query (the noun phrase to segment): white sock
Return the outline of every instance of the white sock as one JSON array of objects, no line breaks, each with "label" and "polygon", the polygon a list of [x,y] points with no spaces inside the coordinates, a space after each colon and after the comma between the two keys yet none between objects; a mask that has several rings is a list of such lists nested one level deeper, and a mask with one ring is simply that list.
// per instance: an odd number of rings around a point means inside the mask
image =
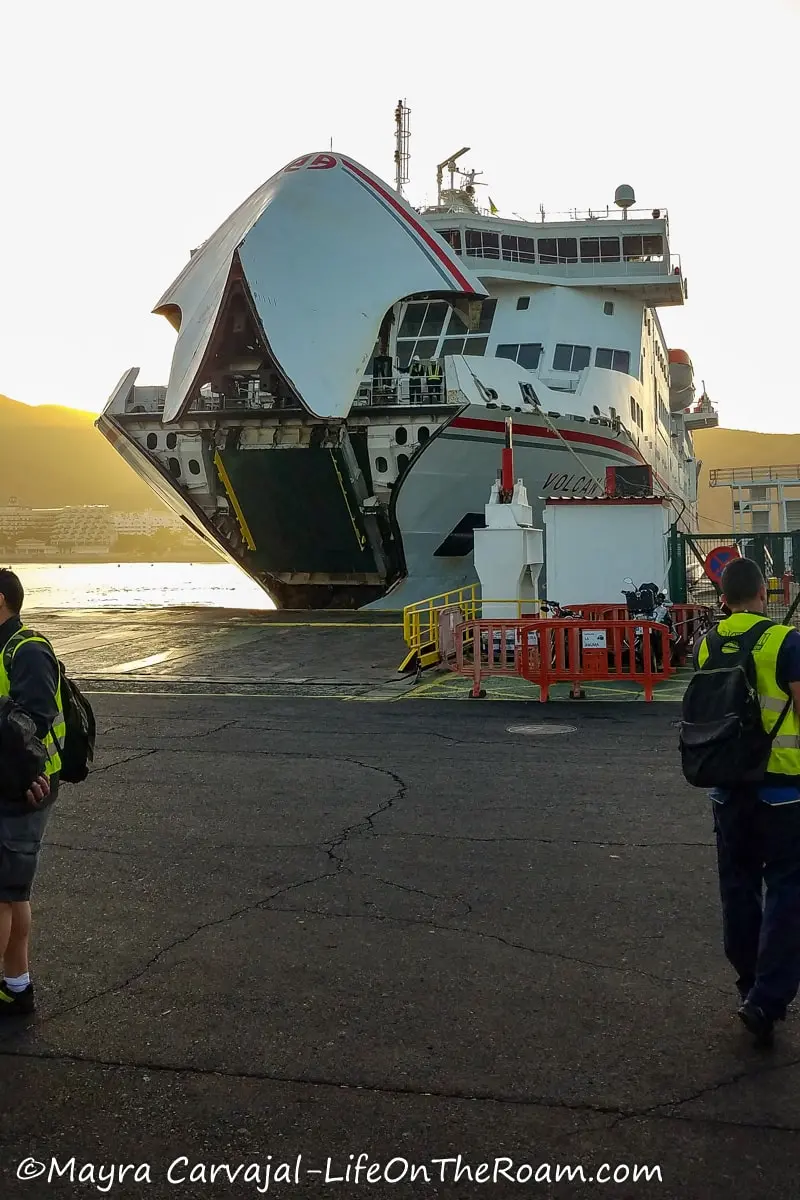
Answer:
[{"label": "white sock", "polygon": [[5,984],[8,990],[13,993],[19,993],[25,990],[30,985],[30,972],[26,972],[22,975],[14,978],[5,978]]}]

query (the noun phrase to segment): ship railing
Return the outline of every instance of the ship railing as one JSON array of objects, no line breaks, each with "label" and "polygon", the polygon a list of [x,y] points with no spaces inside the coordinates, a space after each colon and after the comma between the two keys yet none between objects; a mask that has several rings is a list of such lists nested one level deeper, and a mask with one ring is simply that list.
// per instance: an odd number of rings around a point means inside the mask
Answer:
[{"label": "ship railing", "polygon": [[375,407],[390,406],[439,405],[447,402],[445,383],[443,377],[436,384],[425,377],[411,377],[407,376],[391,379],[382,379],[378,377],[365,381],[359,388],[354,403],[356,407],[371,406]]},{"label": "ship railing", "polygon": [[[627,218],[623,217],[621,210],[616,207],[606,206],[599,209],[556,211],[548,211],[541,208],[535,217],[523,218],[513,213],[513,221],[528,224],[554,223],[561,224],[572,222],[585,224],[591,221],[603,222],[608,221],[618,222],[626,219],[632,222],[653,221],[664,221],[668,231],[669,223],[668,210],[664,208],[631,208],[627,210]],[[473,216],[494,217],[501,221],[512,219],[508,214],[504,214],[490,208],[476,205],[472,208],[467,208],[462,205],[438,204],[422,204],[418,211],[431,215]]]},{"label": "ship railing", "polygon": [[593,278],[612,279],[624,277],[631,278],[648,278],[653,276],[682,278],[681,256],[675,254],[601,261],[581,261],[576,259],[550,262],[532,261],[517,264],[507,258],[497,249],[475,247],[467,250],[466,256],[503,262],[510,266],[523,265],[529,273],[561,278]]}]

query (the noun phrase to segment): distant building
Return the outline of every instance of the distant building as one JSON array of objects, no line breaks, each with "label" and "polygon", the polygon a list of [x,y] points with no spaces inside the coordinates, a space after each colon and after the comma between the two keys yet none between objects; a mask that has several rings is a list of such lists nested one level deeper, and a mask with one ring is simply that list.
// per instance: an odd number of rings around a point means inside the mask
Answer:
[{"label": "distant building", "polygon": [[183,528],[182,522],[169,512],[162,512],[155,510],[147,510],[143,512],[123,513],[114,513],[111,518],[117,535],[128,535],[151,536],[163,529],[168,529],[178,531]]},{"label": "distant building", "polygon": [[108,506],[81,506],[64,508],[54,512],[52,520],[53,538],[59,546],[74,553],[80,550],[81,554],[100,555],[107,554],[117,536]]}]

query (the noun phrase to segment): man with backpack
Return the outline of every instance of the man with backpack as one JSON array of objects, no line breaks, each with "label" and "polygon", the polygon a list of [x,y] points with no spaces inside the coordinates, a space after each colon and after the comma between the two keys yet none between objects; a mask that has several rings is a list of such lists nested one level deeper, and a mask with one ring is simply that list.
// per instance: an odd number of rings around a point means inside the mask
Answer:
[{"label": "man with backpack", "polygon": [[[0,981],[0,1018],[32,1014],[35,1008],[33,986],[30,979],[28,954],[31,923],[30,894],[49,811],[58,794],[62,750],[67,735],[62,704],[62,672],[48,640],[23,625],[20,615],[24,599],[24,588],[14,572],[5,567],[0,570],[0,703],[4,702],[4,713],[17,714],[17,726],[33,724],[30,739],[39,749],[44,770],[17,794],[9,794],[10,780],[17,778],[16,763],[0,760],[0,960],[4,969]],[[10,754],[10,737],[3,741],[3,753]]]},{"label": "man with backpack", "polygon": [[711,790],[717,848],[725,954],[738,974],[737,985],[741,1000],[738,1016],[760,1045],[771,1044],[775,1022],[783,1019],[800,986],[800,634],[789,626],[777,625],[765,617],[768,589],[757,563],[744,558],[731,561],[720,580],[728,615],[698,644],[695,673],[684,696],[681,747],[684,774],[689,782]]}]

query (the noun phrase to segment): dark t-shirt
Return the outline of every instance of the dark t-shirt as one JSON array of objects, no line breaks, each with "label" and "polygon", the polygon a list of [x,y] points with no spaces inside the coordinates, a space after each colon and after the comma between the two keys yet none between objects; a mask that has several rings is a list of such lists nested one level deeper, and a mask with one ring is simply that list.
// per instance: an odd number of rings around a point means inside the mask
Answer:
[{"label": "dark t-shirt", "polygon": [[796,630],[787,635],[783,642],[779,651],[776,666],[777,681],[782,689],[788,692],[788,685],[795,682],[800,682],[800,634]]}]

